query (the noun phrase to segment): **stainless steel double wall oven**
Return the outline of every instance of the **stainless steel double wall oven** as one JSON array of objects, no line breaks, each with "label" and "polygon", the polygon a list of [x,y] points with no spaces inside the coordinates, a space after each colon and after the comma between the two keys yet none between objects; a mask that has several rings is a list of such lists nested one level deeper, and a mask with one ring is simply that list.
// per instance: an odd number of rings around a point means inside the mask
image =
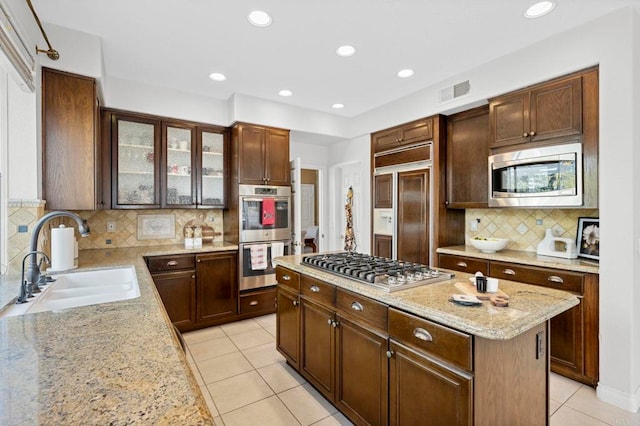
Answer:
[{"label": "stainless steel double wall oven", "polygon": [[251,290],[276,284],[275,267],[272,262],[273,255],[289,255],[291,247],[291,188],[283,186],[239,185],[238,219],[239,235],[240,290]]}]

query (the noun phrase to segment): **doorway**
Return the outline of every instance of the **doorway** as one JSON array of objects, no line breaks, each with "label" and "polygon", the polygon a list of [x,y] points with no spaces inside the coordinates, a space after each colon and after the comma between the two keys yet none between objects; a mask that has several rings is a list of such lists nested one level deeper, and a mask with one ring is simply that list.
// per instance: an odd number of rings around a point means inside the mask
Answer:
[{"label": "doorway", "polygon": [[319,251],[319,231],[320,227],[319,208],[319,194],[320,178],[319,180],[320,171],[316,169],[303,168],[301,170],[301,226],[303,242],[303,253],[313,253]]}]

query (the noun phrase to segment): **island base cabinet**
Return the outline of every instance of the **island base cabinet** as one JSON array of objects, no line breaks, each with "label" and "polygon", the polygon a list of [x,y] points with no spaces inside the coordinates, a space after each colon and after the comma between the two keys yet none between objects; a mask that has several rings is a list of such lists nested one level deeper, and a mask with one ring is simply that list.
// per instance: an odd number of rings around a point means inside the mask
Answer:
[{"label": "island base cabinet", "polygon": [[301,346],[301,363],[300,370],[303,376],[311,383],[329,400],[334,400],[335,382],[335,336],[333,324],[335,323],[333,312],[321,306],[302,298],[301,303],[301,323],[302,327]]},{"label": "island base cabinet", "polygon": [[549,425],[548,386],[549,378],[548,321],[535,327],[509,340],[492,340],[475,337],[474,376],[474,416],[476,425]]},{"label": "island base cabinet", "polygon": [[357,424],[372,425],[388,425],[388,359],[387,355],[388,337],[376,334],[344,318],[337,316],[337,363],[336,406],[350,419]]},{"label": "island base cabinet", "polygon": [[277,311],[276,319],[277,323],[276,330],[276,343],[278,351],[282,354],[290,365],[297,370],[299,367],[299,347],[300,325],[300,320],[299,295],[278,288],[277,293]]},{"label": "island base cabinet", "polygon": [[[473,420],[473,378],[471,374],[449,368],[434,359],[421,354],[391,339],[390,344],[391,357],[389,363],[389,424],[393,426],[414,426],[431,425],[436,426],[471,425]],[[476,423],[480,424],[502,424],[500,423]]]}]

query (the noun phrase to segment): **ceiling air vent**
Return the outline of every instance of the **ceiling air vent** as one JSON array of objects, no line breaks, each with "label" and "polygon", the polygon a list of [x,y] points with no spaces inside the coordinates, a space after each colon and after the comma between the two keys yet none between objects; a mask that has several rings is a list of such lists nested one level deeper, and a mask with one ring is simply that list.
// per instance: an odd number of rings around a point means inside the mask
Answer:
[{"label": "ceiling air vent", "polygon": [[469,80],[462,82],[449,87],[445,88],[440,91],[440,103],[452,100],[465,95],[470,92],[470,84]]}]

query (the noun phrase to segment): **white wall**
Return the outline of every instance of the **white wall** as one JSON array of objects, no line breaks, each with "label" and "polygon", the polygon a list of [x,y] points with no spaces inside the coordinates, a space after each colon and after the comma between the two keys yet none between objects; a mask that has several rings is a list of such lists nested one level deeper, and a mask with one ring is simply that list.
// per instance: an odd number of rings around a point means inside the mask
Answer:
[{"label": "white wall", "polygon": [[[51,60],[44,54],[39,54],[40,64],[42,66],[79,74],[102,80],[104,76],[102,56],[102,42],[100,37],[87,33],[69,29],[49,23],[44,23],[45,30],[53,48],[59,52],[60,56],[58,60]],[[38,47],[46,49],[46,44],[42,41]]]},{"label": "white wall", "polygon": [[39,198],[40,190],[37,173],[24,173],[23,170],[36,170],[40,168],[39,160],[41,156],[41,145],[37,137],[36,104],[36,93],[25,92],[10,77],[7,81],[8,101],[7,117],[8,131],[8,193],[9,199],[34,200]]}]

